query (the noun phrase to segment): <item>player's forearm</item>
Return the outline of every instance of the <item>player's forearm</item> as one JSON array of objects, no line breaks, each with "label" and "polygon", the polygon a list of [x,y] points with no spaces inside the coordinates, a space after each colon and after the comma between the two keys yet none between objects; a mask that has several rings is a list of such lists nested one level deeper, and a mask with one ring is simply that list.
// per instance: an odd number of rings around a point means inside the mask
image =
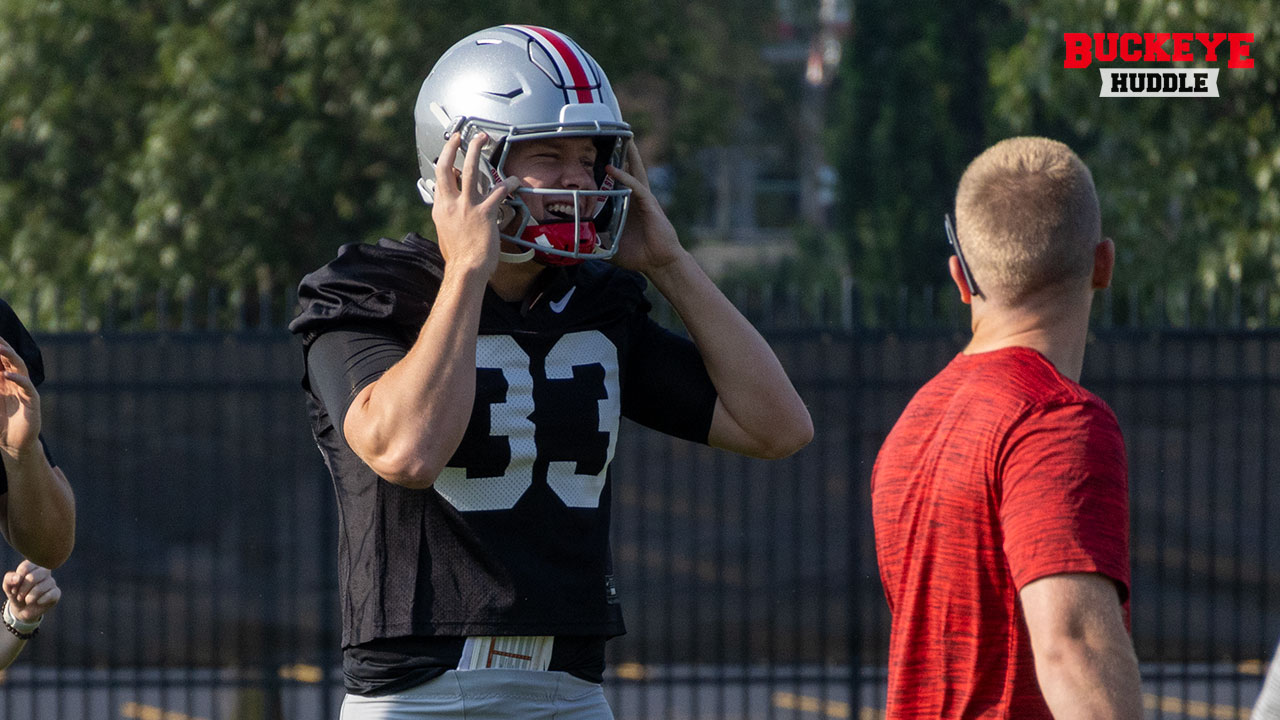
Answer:
[{"label": "player's forearm", "polygon": [[26,641],[15,636],[0,627],[0,671],[8,668],[26,645]]},{"label": "player's forearm", "polygon": [[51,467],[38,442],[35,447],[28,449],[17,458],[0,452],[8,480],[7,515],[8,538],[15,550],[36,564],[49,568],[57,568],[65,562],[73,549],[75,538],[75,510],[74,495],[61,471]]},{"label": "player's forearm", "polygon": [[428,488],[460,443],[469,419],[475,391],[475,356],[480,311],[487,280],[481,273],[447,268],[432,310],[410,352],[355,399],[343,424],[348,443],[361,459],[387,480],[410,487]]},{"label": "player's forearm", "polygon": [[812,421],[806,408],[771,348],[759,333],[719,290],[687,252],[682,251],[679,259],[649,274],[649,278],[680,315],[701,355],[717,392],[720,405],[731,420],[732,431],[712,438],[712,444],[752,456],[774,458],[789,455],[807,444],[813,436]]},{"label": "player's forearm", "polygon": [[1056,720],[1139,720],[1142,715],[1140,675],[1137,661],[1126,635],[1122,638],[1064,638],[1036,652],[1036,670],[1042,692]]}]

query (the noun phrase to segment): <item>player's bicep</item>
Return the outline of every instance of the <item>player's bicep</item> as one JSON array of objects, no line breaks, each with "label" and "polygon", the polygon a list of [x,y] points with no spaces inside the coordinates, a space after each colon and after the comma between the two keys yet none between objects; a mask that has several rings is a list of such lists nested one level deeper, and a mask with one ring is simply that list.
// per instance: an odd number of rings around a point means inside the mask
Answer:
[{"label": "player's bicep", "polygon": [[719,406],[716,391],[700,354],[693,342],[664,329],[645,316],[632,337],[627,373],[622,390],[622,415],[647,427],[678,437],[700,443],[710,443],[716,415],[727,415]]},{"label": "player's bicep", "polygon": [[334,427],[346,437],[346,422],[350,409],[357,406],[370,393],[375,382],[408,353],[408,347],[404,341],[390,333],[360,330],[339,330],[323,334],[312,342],[307,354],[307,370],[311,387],[325,408]]}]

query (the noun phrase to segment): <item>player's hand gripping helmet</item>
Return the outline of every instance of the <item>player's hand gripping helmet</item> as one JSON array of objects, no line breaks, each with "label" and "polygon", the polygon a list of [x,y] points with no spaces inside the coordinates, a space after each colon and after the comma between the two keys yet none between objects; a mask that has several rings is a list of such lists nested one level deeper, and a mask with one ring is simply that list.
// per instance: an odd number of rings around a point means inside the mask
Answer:
[{"label": "player's hand gripping helmet", "polygon": [[[526,249],[520,253],[501,253],[503,262],[523,262],[535,256],[549,264],[575,264],[587,259],[606,259],[614,256],[629,206],[630,189],[616,189],[604,170],[607,163],[621,168],[632,130],[622,119],[614,92],[597,62],[566,35],[539,26],[507,25],[476,32],[455,44],[438,61],[422,85],[415,107],[416,140],[421,175],[417,186],[428,205],[434,201],[436,163],[448,138],[456,131],[462,133],[462,144],[454,165],[461,170],[469,140],[479,131],[488,135],[480,162],[480,191],[486,194],[506,177],[505,164],[512,142],[565,137],[592,137],[597,149],[594,176],[598,189],[519,188],[514,196],[504,201],[498,222],[501,238]],[[574,218],[538,224],[546,218],[533,218],[521,196],[528,193],[572,197]]]}]

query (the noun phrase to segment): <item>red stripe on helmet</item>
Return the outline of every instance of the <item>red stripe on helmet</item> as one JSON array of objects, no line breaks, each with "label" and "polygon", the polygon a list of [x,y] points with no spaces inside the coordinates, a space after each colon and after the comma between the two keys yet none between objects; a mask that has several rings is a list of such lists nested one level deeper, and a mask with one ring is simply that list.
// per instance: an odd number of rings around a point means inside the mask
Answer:
[{"label": "red stripe on helmet", "polygon": [[589,79],[584,63],[575,50],[560,34],[545,28],[533,26],[520,26],[540,37],[548,44],[553,48],[560,59],[568,69],[571,76],[573,87],[577,94],[577,102],[582,103],[589,103],[593,102]]}]

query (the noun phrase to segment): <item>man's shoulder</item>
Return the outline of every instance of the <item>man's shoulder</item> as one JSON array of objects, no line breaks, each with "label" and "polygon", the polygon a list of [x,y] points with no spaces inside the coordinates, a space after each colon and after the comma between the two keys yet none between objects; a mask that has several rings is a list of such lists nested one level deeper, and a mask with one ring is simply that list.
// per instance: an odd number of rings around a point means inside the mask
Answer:
[{"label": "man's shoulder", "polygon": [[1095,405],[1106,408],[1105,402],[1078,382],[1061,373],[1046,356],[1031,348],[1025,347],[1012,347],[999,350],[971,355],[960,355],[938,376],[947,378],[964,392],[987,398],[987,403],[1015,409],[1025,409],[1046,406],[1082,404]]},{"label": "man's shoulder", "polygon": [[2,298],[0,298],[0,333],[8,340],[12,343],[12,337],[19,333],[25,333],[26,329],[11,306]]},{"label": "man's shoulder", "polygon": [[891,434],[891,439],[913,441],[919,434],[936,432],[938,423],[984,437],[1007,436],[1021,427],[1031,426],[1044,418],[1052,422],[1071,421],[1118,431],[1118,422],[1113,411],[1100,397],[1059,372],[1046,357],[1029,348],[1008,348],[974,355],[958,355],[915,393]]},{"label": "man's shoulder", "polygon": [[1016,399],[1028,408],[1024,414],[1030,416],[1049,414],[1061,420],[1062,415],[1077,415],[1084,420],[1099,422],[1118,427],[1117,416],[1102,398],[1078,382],[1061,373],[1046,357],[1037,352],[1024,348],[1007,380]]},{"label": "man's shoulder", "polygon": [[1117,415],[1102,398],[1057,370],[1045,356],[1028,348],[1011,348],[991,355],[983,370],[971,374],[985,376],[964,389],[975,409],[968,417],[969,429],[989,433],[1005,440],[1000,446],[1010,451],[1024,446],[1042,448],[1056,446],[1059,451],[1076,446],[1083,454],[1112,456],[1123,453],[1123,438]]},{"label": "man's shoulder", "polygon": [[414,233],[399,241],[383,238],[375,244],[351,243],[341,247],[336,258],[303,278],[298,289],[300,312],[290,324],[290,331],[301,334],[314,334],[337,326],[382,323],[411,325],[420,324],[434,300],[443,274],[443,259],[436,245]]}]

